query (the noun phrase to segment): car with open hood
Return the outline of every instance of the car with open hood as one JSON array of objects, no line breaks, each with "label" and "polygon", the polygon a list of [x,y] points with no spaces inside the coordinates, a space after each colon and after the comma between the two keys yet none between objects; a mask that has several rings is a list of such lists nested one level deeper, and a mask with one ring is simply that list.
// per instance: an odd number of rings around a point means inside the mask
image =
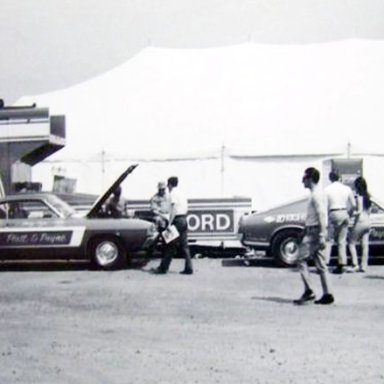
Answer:
[{"label": "car with open hood", "polygon": [[114,218],[106,216],[104,206],[108,199],[115,190],[138,165],[134,164],[127,168],[106,192],[97,199],[87,213],[80,215],[71,206],[56,195],[51,193],[22,193],[6,196],[0,199],[0,260],[88,260],[103,269],[111,269],[124,266],[134,256],[141,254],[145,255],[146,250],[150,248],[158,235],[155,225],[149,221],[128,217]]},{"label": "car with open hood", "polygon": [[[240,219],[238,230],[239,237],[242,244],[257,251],[265,251],[267,256],[272,257],[278,265],[285,266],[292,266],[296,265],[298,254],[298,246],[303,234],[308,199],[303,198],[275,207],[271,209],[242,216]],[[370,248],[372,253],[378,249],[381,250],[384,246],[384,205],[376,199],[372,199],[371,220],[372,228],[370,234]]]}]

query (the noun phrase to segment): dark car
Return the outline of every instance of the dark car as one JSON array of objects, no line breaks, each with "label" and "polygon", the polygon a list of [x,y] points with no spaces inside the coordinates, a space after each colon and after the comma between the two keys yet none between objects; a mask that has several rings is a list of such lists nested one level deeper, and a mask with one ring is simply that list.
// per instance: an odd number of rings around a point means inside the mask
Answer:
[{"label": "dark car", "polygon": [[158,234],[154,224],[141,219],[124,217],[120,218],[112,218],[107,216],[103,208],[108,198],[118,185],[138,166],[134,165],[128,168],[108,190],[94,204],[88,213],[81,215],[56,195],[49,193],[22,193],[8,196],[0,199],[0,259],[5,260],[35,259],[42,260],[81,260],[85,259],[104,269],[110,269],[122,266],[133,257],[141,253],[145,254],[145,250],[151,247]]},{"label": "dark car", "polygon": [[[300,199],[274,208],[263,212],[258,212],[241,217],[238,230],[240,239],[243,245],[258,251],[266,251],[267,255],[273,258],[278,265],[287,266],[292,266],[296,264],[298,253],[298,245],[303,233],[307,203],[308,199]],[[375,248],[384,247],[384,205],[374,199],[372,207],[371,218],[372,228],[370,234],[370,248]]]}]

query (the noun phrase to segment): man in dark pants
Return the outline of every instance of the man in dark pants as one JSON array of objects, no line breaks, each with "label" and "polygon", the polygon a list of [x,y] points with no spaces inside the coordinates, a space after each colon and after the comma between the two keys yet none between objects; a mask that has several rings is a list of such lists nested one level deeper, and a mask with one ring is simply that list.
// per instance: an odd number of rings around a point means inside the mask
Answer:
[{"label": "man in dark pants", "polygon": [[170,177],[168,180],[168,184],[170,204],[170,211],[169,226],[175,225],[179,233],[178,238],[165,245],[164,255],[158,268],[156,268],[153,272],[157,274],[165,274],[168,270],[175,252],[180,256],[184,257],[185,261],[185,268],[179,273],[188,275],[193,274],[193,269],[190,252],[188,244],[188,227],[187,223],[188,201],[178,187],[178,177]]}]

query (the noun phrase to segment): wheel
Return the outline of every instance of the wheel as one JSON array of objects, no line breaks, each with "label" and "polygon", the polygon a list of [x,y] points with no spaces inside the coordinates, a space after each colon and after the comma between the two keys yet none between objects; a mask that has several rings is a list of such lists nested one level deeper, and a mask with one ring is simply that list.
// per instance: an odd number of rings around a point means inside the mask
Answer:
[{"label": "wheel", "polygon": [[103,269],[114,269],[123,265],[124,259],[124,254],[123,249],[118,239],[113,238],[109,237],[103,237],[92,240],[90,247],[90,253],[91,259],[96,266]]},{"label": "wheel", "polygon": [[277,234],[273,240],[272,245],[272,255],[274,259],[278,265],[288,267],[296,265],[298,258],[299,249],[299,245],[301,237],[301,232],[297,230],[286,230]]}]

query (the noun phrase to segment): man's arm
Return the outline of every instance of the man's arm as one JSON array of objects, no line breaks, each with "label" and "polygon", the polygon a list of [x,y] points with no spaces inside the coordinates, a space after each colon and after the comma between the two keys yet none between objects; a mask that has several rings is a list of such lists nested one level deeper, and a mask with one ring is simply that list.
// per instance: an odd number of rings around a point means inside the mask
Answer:
[{"label": "man's arm", "polygon": [[351,189],[350,192],[348,196],[348,208],[347,206],[349,216],[353,216],[354,212],[357,208],[357,205],[356,200],[352,191]]},{"label": "man's arm", "polygon": [[314,206],[318,219],[320,229],[319,233],[320,237],[320,246],[325,249],[326,243],[326,236],[327,232],[326,217],[327,214],[325,201],[319,195],[315,194],[314,194],[313,198],[313,202]]},{"label": "man's arm", "polygon": [[157,213],[158,215],[158,206],[154,195],[150,200],[150,209],[152,213],[156,215]]},{"label": "man's arm", "polygon": [[169,226],[171,226],[175,217],[174,203],[171,200],[170,205],[169,222]]}]

